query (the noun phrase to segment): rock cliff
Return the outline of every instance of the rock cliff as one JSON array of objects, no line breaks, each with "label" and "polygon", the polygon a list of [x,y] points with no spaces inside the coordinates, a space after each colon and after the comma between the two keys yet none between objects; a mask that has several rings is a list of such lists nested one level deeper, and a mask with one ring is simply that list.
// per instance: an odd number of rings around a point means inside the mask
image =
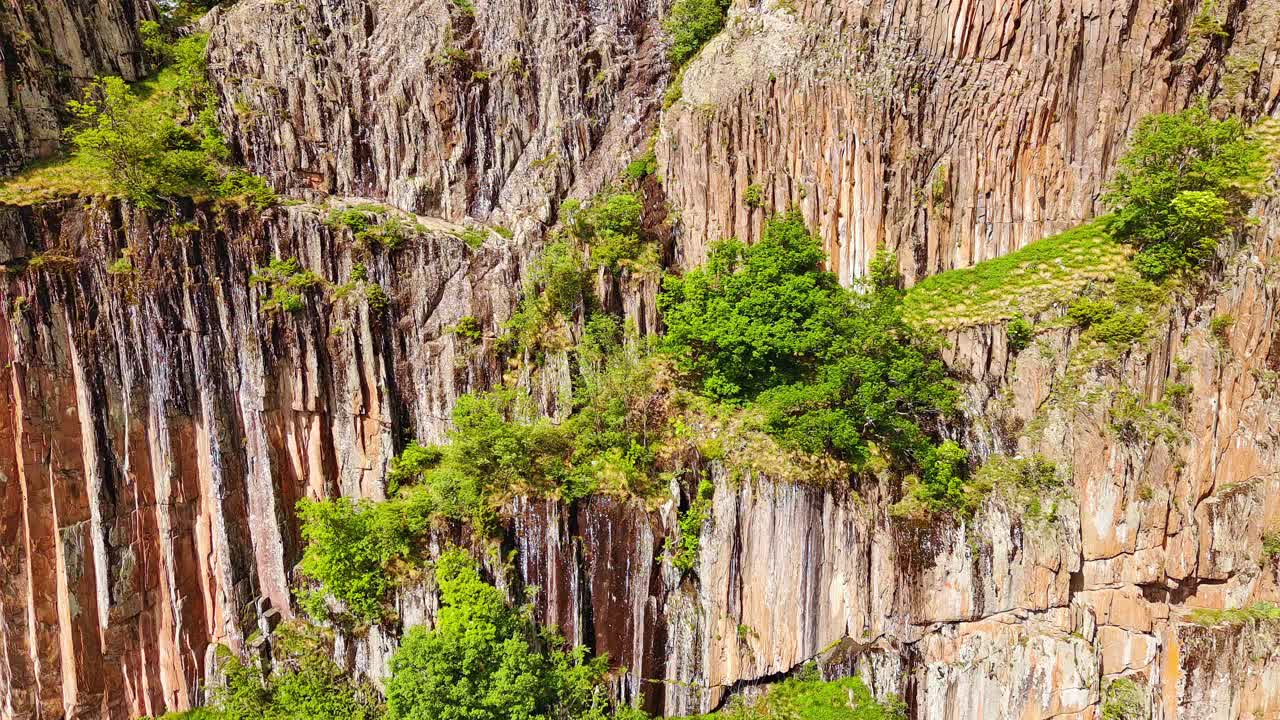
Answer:
[{"label": "rock cliff", "polygon": [[[495,345],[560,202],[607,186],[655,133],[661,183],[675,220],[674,265],[698,264],[710,240],[731,234],[753,239],[766,212],[795,202],[826,241],[834,270],[853,283],[878,245],[894,248],[909,279],[992,258],[1099,214],[1097,195],[1138,118],[1208,98],[1216,108],[1256,118],[1273,114],[1280,81],[1272,58],[1280,8],[1267,0],[1234,0],[1214,9],[1221,34],[1197,31],[1204,3],[1105,0],[734,3],[728,27],[680,75],[681,99],[662,110],[668,80],[659,2],[478,2],[473,16],[449,0],[242,1],[206,17],[221,122],[237,157],[298,201],[263,212],[186,204],[170,215],[107,199],[72,199],[30,207],[0,206],[0,543],[0,719],[130,718],[194,706],[212,673],[214,646],[269,653],[263,632],[296,613],[289,597],[302,547],[294,505],[301,497],[384,497],[387,464],[408,437],[442,440],[457,396],[498,384],[508,369]],[[675,483],[659,506],[601,495],[572,505],[545,498],[518,498],[503,511],[503,548],[516,551],[509,577],[516,589],[537,586],[536,614],[624,667],[615,691],[667,716],[708,711],[730,696],[822,657],[828,672],[858,672],[878,695],[900,694],[916,718],[1098,718],[1109,681],[1132,680],[1150,718],[1254,718],[1280,715],[1280,667],[1275,624],[1191,613],[1278,600],[1278,560],[1262,540],[1280,529],[1279,204],[1262,200],[1212,285],[1178,296],[1153,341],[1113,359],[1083,363],[1079,330],[1057,327],[1016,353],[999,325],[952,330],[946,361],[964,382],[964,420],[951,431],[975,459],[1042,453],[1064,472],[1065,488],[1033,509],[1016,493],[995,492],[972,518],[916,523],[889,514],[902,480],[884,473],[833,483],[800,482],[691,453],[686,462],[716,482],[696,570],[685,576],[661,558],[688,492]],[[47,4],[41,15],[0,8],[4,108],[0,170],[49,150],[58,124],[49,109],[94,72],[139,73],[131,26],[152,8],[129,2]],[[432,621],[435,602],[430,584],[400,590],[398,624],[339,639],[343,666],[380,681],[404,628]],[[414,236],[396,250],[363,248],[324,221],[330,205],[371,198],[417,215]],[[323,278],[298,313],[271,312],[254,271],[275,257],[291,257]],[[646,332],[657,328],[653,279],[599,277],[600,291]],[[554,359],[529,390],[554,414],[568,374]],[[1192,389],[1164,414],[1131,415],[1122,398],[1161,401],[1176,383]],[[72,75],[55,83],[41,52],[13,40],[24,26]],[[512,228],[472,248],[457,235],[474,225]],[[463,316],[479,320],[477,341],[449,331]],[[745,202],[747,186],[760,185],[764,207]],[[1214,331],[1213,318],[1233,317],[1229,333]],[[442,528],[440,547],[466,536]],[[362,291],[377,284],[385,305]]]}]

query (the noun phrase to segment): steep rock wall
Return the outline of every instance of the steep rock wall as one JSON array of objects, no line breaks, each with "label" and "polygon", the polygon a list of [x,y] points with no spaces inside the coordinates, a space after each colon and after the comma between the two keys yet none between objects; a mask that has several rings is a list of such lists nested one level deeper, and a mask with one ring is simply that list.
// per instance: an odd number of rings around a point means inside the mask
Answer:
[{"label": "steep rock wall", "polygon": [[[457,395],[495,383],[504,371],[491,344],[511,309],[540,228],[566,194],[590,195],[635,151],[653,113],[663,69],[653,27],[660,9],[644,4],[479,4],[476,19],[458,16],[449,3],[349,2],[278,4],[248,0],[209,20],[224,123],[242,158],[285,188],[374,197],[442,217],[398,252],[365,254],[323,224],[324,208],[306,204],[253,213],[186,208],[175,222],[111,202],[0,209],[0,244],[7,273],[0,302],[0,718],[132,717],[197,702],[218,642],[242,651],[251,635],[291,612],[288,593],[300,549],[293,506],[300,497],[380,497],[386,464],[402,438],[441,439]],[[1188,623],[1191,607],[1236,607],[1276,598],[1276,563],[1260,554],[1261,537],[1280,524],[1277,481],[1276,207],[1258,207],[1265,220],[1215,285],[1188,296],[1149,346],[1080,371],[1074,332],[1047,332],[1035,348],[1011,355],[999,327],[957,332],[948,361],[967,378],[967,421],[957,432],[976,457],[1041,451],[1071,472],[1054,512],[1031,513],[1022,498],[997,495],[971,520],[920,527],[888,515],[899,478],[857,478],[837,488],[790,484],[694,461],[718,483],[697,569],[684,578],[660,558],[676,523],[680,489],[658,510],[604,496],[570,508],[544,499],[516,500],[507,512],[505,543],[516,552],[512,591],[539,585],[538,614],[629,669],[617,691],[668,714],[709,710],[730,694],[822,656],[832,672],[858,670],[880,694],[901,693],[919,718],[1096,718],[1107,681],[1133,678],[1157,718],[1264,717],[1280,708],[1272,627]],[[876,242],[888,241],[917,274],[996,255],[1095,212],[1093,196],[1130,125],[1146,110],[1182,106],[1201,88],[1240,110],[1269,110],[1271,75],[1261,50],[1275,19],[1265,2],[1224,3],[1225,38],[1213,35],[1194,56],[1187,25],[1199,6],[1130,4],[798,4],[797,14],[739,3],[734,24],[685,74],[685,99],[665,117],[660,151],[688,262],[697,262],[704,240],[734,231],[749,239],[761,214],[737,200],[749,182],[767,182],[766,209],[797,199],[828,238],[840,275],[849,282]],[[386,311],[313,289],[301,314],[270,314],[250,272],[273,256],[292,256],[336,285],[361,261],[392,298]],[[404,627],[432,621],[432,588],[414,587],[397,599],[403,624],[340,640],[339,660],[379,679]],[[1165,439],[1118,433],[1110,398],[1122,385],[1153,401],[1175,380],[1195,388]],[[633,277],[600,293],[652,329],[654,284]],[[517,238],[472,250],[448,232],[466,216],[515,225]],[[446,331],[464,314],[480,318],[485,339],[473,346]],[[1257,75],[1234,91],[1222,68],[1250,67],[1245,50],[1260,52]],[[922,187],[928,207],[942,156],[948,170],[932,209],[903,211]],[[534,388],[545,411],[556,412],[561,373]],[[1226,343],[1208,331],[1212,316],[1236,317]],[[137,274],[106,272],[129,246]],[[716,64],[754,59],[746,80]],[[589,79],[561,55],[588,58]]]},{"label": "steep rock wall", "polygon": [[142,77],[144,65],[136,29],[139,22],[155,15],[150,0],[43,0],[39,2],[14,2],[0,3],[0,177],[8,176],[29,160],[53,155],[60,146],[65,103],[97,75],[119,75],[131,81]]},{"label": "steep rock wall", "polygon": [[354,0],[331,3],[276,3],[271,0],[247,0],[232,7],[216,24],[211,40],[211,68],[222,99],[224,125],[234,147],[252,169],[286,188],[314,188],[324,193],[376,197],[407,210],[458,220],[468,216],[520,226],[552,220],[560,198],[573,191],[587,196],[615,176],[651,127],[657,105],[654,89],[665,72],[657,30],[658,0],[627,0],[604,3],[502,1],[477,3],[473,16],[449,0],[427,2]]},{"label": "steep rock wall", "polygon": [[[971,521],[917,525],[888,515],[899,479],[866,477],[841,488],[782,483],[723,464],[689,466],[710,473],[717,487],[696,570],[684,577],[661,558],[676,528],[681,489],[659,509],[603,496],[572,507],[536,498],[516,502],[506,511],[506,543],[514,554],[513,592],[536,585],[538,616],[629,669],[617,691],[668,714],[706,711],[734,693],[816,657],[866,676],[878,693],[901,693],[921,718],[1094,717],[1109,679],[1133,677],[1160,718],[1247,718],[1280,702],[1267,626],[1200,627],[1185,618],[1193,607],[1238,607],[1277,597],[1276,564],[1260,556],[1261,537],[1280,521],[1275,402],[1275,212],[1266,207],[1266,221],[1217,286],[1187,300],[1152,347],[1072,376],[1073,332],[1050,331],[1036,348],[1011,356],[998,329],[965,330],[954,337],[950,363],[968,378],[966,444],[978,454],[1043,451],[1071,473],[1051,515],[1030,513],[1024,500],[998,493]],[[446,233],[426,232],[394,253],[365,255],[321,223],[322,211],[307,204],[252,214],[193,212],[183,223],[161,220],[116,204],[69,203],[5,212],[4,384],[0,429],[4,506],[0,668],[6,717],[127,717],[187,706],[198,699],[218,642],[242,649],[253,632],[293,613],[287,597],[299,551],[293,505],[299,497],[378,496],[396,436],[440,437],[453,396],[497,380],[493,351],[469,346],[444,330],[465,313],[479,317],[489,337],[509,308],[525,247],[495,239],[476,252]],[[337,285],[358,258],[393,299],[384,312],[315,289],[296,316],[262,311],[267,291],[248,277],[273,255],[293,256]],[[1113,431],[1106,392],[1125,385],[1156,399],[1171,378],[1195,383],[1176,441],[1127,438]],[[403,629],[434,617],[432,590],[406,587],[400,601],[402,624],[343,639],[338,657],[354,670],[379,679]],[[1208,332],[1209,318],[1228,312],[1237,317],[1228,348]],[[105,268],[132,246],[138,274],[110,275]],[[1069,382],[1100,391],[1056,399]],[[467,539],[452,531],[436,547]]]},{"label": "steep rock wall", "polygon": [[[767,213],[796,204],[825,240],[833,268],[847,284],[862,274],[878,246],[895,251],[909,280],[997,256],[1101,214],[1097,196],[1135,123],[1146,114],[1181,109],[1203,94],[1215,98],[1214,105],[1253,117],[1274,111],[1280,74],[1269,46],[1280,27],[1280,7],[1269,0],[1218,2],[1212,18],[1224,31],[1218,36],[1195,28],[1205,3],[1183,0],[1056,0],[1052,2],[847,0],[782,3],[763,0],[734,2],[727,30],[710,43],[684,72],[682,97],[663,117],[658,148],[669,197],[681,221],[683,261],[692,266],[704,260],[707,243],[723,237],[755,238]],[[763,201],[758,208],[744,202],[750,185],[758,185]]]}]

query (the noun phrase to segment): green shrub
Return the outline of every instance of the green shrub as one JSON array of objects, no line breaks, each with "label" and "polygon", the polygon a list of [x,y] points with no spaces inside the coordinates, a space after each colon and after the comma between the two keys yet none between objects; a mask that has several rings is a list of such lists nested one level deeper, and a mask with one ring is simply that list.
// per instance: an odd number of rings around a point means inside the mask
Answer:
[{"label": "green shrub", "polygon": [[[278,627],[272,637],[274,668],[268,676],[254,663],[245,663],[222,647],[218,654],[225,682],[210,689],[210,708],[203,711],[208,720],[317,720],[377,720],[383,714],[377,693],[370,685],[347,678],[331,659],[332,641],[318,629],[299,623],[287,623]],[[198,715],[187,715],[188,720],[197,720]]]},{"label": "green shrub", "polygon": [[449,445],[429,451],[428,458],[440,455],[433,463],[422,462],[419,450],[410,461],[399,460],[394,470],[394,480],[401,493],[409,485],[424,494],[434,512],[446,517],[472,520],[481,526],[485,525],[496,501],[517,491],[551,491],[559,488],[567,474],[574,441],[566,429],[543,417],[526,422],[513,419],[529,412],[518,403],[519,397],[515,390],[503,389],[488,393],[462,395],[455,405]]},{"label": "green shrub", "polygon": [[456,233],[456,236],[464,242],[469,247],[473,249],[480,249],[488,239],[489,234],[486,230],[476,227],[468,227]]},{"label": "green shrub", "polygon": [[539,350],[545,346],[556,347],[548,334],[557,321],[572,319],[580,310],[585,314],[591,307],[593,301],[592,280],[582,253],[569,240],[561,239],[548,245],[530,269],[524,292],[524,297],[506,327],[518,349]]},{"label": "green shrub", "polygon": [[326,226],[335,229],[344,228],[352,232],[355,242],[362,247],[377,245],[393,251],[414,234],[424,232],[425,228],[415,222],[411,223],[387,207],[371,203],[364,203],[346,207],[331,209],[326,219]]},{"label": "green shrub", "polygon": [[387,492],[389,496],[394,496],[398,491],[401,485],[412,485],[426,473],[438,467],[443,458],[443,450],[435,446],[424,446],[412,440],[400,455],[393,459],[391,466],[387,474]]},{"label": "green shrub", "polygon": [[560,213],[565,226],[571,234],[589,248],[591,264],[595,267],[604,267],[614,272],[633,264],[639,259],[644,245],[642,222],[643,204],[637,194],[626,192],[607,192],[592,199],[591,203],[585,207],[576,200],[567,200],[561,205]]},{"label": "green shrub", "polygon": [[283,311],[291,313],[301,311],[305,306],[304,292],[311,288],[323,285],[324,280],[312,271],[302,269],[296,258],[285,258],[273,257],[268,266],[255,269],[250,278],[250,284],[266,285],[271,293],[261,308],[268,312]]},{"label": "green shrub", "polygon": [[668,553],[674,566],[684,572],[690,572],[696,567],[700,554],[702,529],[706,522],[710,520],[712,507],[711,502],[715,487],[710,480],[704,479],[699,484],[697,494],[686,511],[681,514],[679,522],[680,533],[678,539],[674,541],[668,540]]},{"label": "green shrub", "polygon": [[890,697],[883,703],[877,702],[871,692],[858,677],[850,677],[827,681],[821,680],[815,667],[811,664],[797,676],[768,687],[762,695],[750,701],[744,701],[740,698],[732,699],[725,709],[696,719],[699,720],[907,720],[907,706],[895,697]]},{"label": "green shrub", "polygon": [[622,344],[620,330],[608,315],[599,315],[588,324],[588,332],[577,352],[581,372],[575,384],[573,414],[563,425],[573,440],[571,465],[562,494],[568,497],[580,497],[600,489],[616,493],[649,496],[656,488],[656,448],[670,431],[661,400],[670,391],[659,371],[660,366],[637,338]]},{"label": "green shrub", "polygon": [[182,197],[232,199],[262,210],[276,202],[275,192],[262,179],[226,166],[230,153],[216,122],[216,99],[208,82],[205,58],[206,35],[194,34],[170,42],[158,23],[146,22],[140,30],[147,54],[167,64],[155,78],[131,87],[118,77],[102,77],[87,85],[80,99],[67,104],[75,120],[67,135],[76,152],[76,163],[101,171],[116,192],[144,207],[158,208],[162,202]]},{"label": "green shrub", "polygon": [[1217,120],[1202,105],[1174,114],[1149,116],[1140,122],[1129,151],[1119,160],[1119,169],[1103,199],[1114,210],[1108,225],[1116,238],[1139,248],[1134,265],[1144,277],[1155,279],[1199,269],[1215,255],[1219,242],[1242,223],[1248,208],[1271,172],[1264,143],[1249,136],[1244,125],[1239,119]]},{"label": "green shrub", "polygon": [[669,61],[675,66],[681,66],[697,53],[706,43],[723,29],[731,0],[675,0],[671,7],[669,16],[664,23],[664,27],[670,38],[668,53]]},{"label": "green shrub", "polygon": [[1230,344],[1230,329],[1234,326],[1235,320],[1233,316],[1229,314],[1213,316],[1210,322],[1210,334],[1218,343],[1224,346]]},{"label": "green shrub", "polygon": [[929,451],[923,463],[925,472],[921,481],[914,486],[913,493],[930,511],[941,512],[951,510],[965,510],[971,506],[966,483],[968,475],[966,464],[968,453],[953,441],[947,440]]},{"label": "green shrub", "polygon": [[1007,335],[1009,348],[1015,353],[1020,352],[1028,347],[1034,338],[1035,333],[1033,325],[1023,316],[1019,316],[1009,322],[1007,328]]},{"label": "green shrub", "polygon": [[1147,337],[1154,314],[1163,306],[1168,293],[1167,289],[1129,271],[1120,274],[1113,283],[1097,293],[1083,296],[1070,305],[1067,316],[1075,324],[1085,330],[1084,338],[1105,344],[1119,351]]},{"label": "green shrub", "polygon": [[528,609],[515,610],[507,605],[500,590],[482,579],[474,563],[460,551],[445,552],[436,563],[436,579],[442,599],[434,628],[416,627],[409,631],[391,662],[391,675],[386,687],[389,720],[505,720],[509,718],[573,720],[602,720],[609,705],[605,678],[608,668],[606,658],[591,658],[583,647],[569,649],[552,631],[539,631]]},{"label": "green shrub", "polygon": [[483,336],[482,328],[480,322],[473,316],[468,315],[460,318],[452,327],[452,332],[457,336],[465,339],[471,342],[479,342]]},{"label": "green shrub", "polygon": [[762,185],[753,183],[747,187],[744,193],[744,203],[750,208],[756,209],[763,207],[764,201],[764,193]]},{"label": "green shrub", "polygon": [[312,617],[321,620],[329,618],[326,595],[341,601],[348,614],[358,621],[366,623],[378,622],[386,616],[385,601],[397,582],[392,573],[397,564],[408,562],[413,558],[416,538],[427,528],[433,508],[420,493],[410,493],[396,501],[378,502],[341,498],[324,501],[301,500],[297,506],[306,545],[300,567],[305,576],[321,584],[322,591],[301,594],[300,604]]},{"label": "green shrub", "polygon": [[833,274],[817,269],[824,255],[819,240],[808,232],[797,211],[770,219],[758,244],[748,247],[733,239],[715,245],[706,266],[666,280],[658,302],[668,329],[663,345],[681,370],[714,399],[757,403],[765,412],[767,428],[787,445],[812,453],[834,452],[856,463],[869,459],[869,442],[884,444],[906,462],[923,463],[930,457],[927,425],[953,409],[958,395],[937,353],[937,346],[916,333],[901,317],[901,292],[892,259],[882,255],[874,265],[872,286],[863,294],[843,289]]},{"label": "green shrub", "polygon": [[1119,678],[1108,682],[1104,688],[1101,711],[1103,720],[1138,720],[1144,716],[1144,700],[1142,692],[1133,680],[1125,678]]},{"label": "green shrub", "polygon": [[1262,540],[1262,555],[1265,560],[1269,561],[1280,555],[1280,533],[1264,533]]},{"label": "green shrub", "polygon": [[632,184],[638,184],[646,178],[653,175],[657,172],[657,163],[655,151],[651,148],[643,154],[631,162],[624,170],[624,175]]}]

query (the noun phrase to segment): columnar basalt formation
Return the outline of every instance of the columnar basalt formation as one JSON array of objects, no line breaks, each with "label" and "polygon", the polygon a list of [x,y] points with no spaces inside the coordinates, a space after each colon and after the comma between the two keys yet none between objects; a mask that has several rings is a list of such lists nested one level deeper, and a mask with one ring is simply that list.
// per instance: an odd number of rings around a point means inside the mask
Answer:
[{"label": "columnar basalt formation", "polygon": [[[449,0],[240,1],[205,18],[220,116],[237,156],[301,202],[261,212],[185,204],[168,214],[100,198],[0,209],[0,628],[0,719],[135,718],[200,703],[216,645],[262,653],[264,631],[290,615],[301,543],[294,504],[303,497],[383,498],[387,464],[406,438],[442,441],[457,397],[514,376],[497,343],[560,201],[604,188],[657,130],[661,177],[676,226],[675,264],[699,263],[708,241],[731,233],[752,240],[765,213],[795,202],[826,240],[835,271],[852,283],[877,245],[893,247],[910,278],[991,258],[1099,213],[1097,195],[1135,122],[1148,112],[1183,107],[1205,92],[1217,110],[1270,115],[1277,89],[1271,56],[1280,10],[1263,0],[1222,3],[1219,34],[1196,31],[1200,2],[735,2],[728,28],[682,73],[682,99],[659,115],[668,71],[659,27],[665,3],[477,3],[474,17]],[[1064,471],[1068,485],[1034,510],[1015,494],[995,492],[973,516],[922,524],[890,514],[903,478],[866,473],[834,485],[782,479],[689,453],[687,467],[716,486],[695,569],[681,573],[664,556],[690,489],[674,484],[660,504],[600,495],[571,505],[549,498],[515,498],[502,512],[502,550],[514,550],[510,570],[490,566],[516,595],[532,593],[538,618],[623,666],[614,691],[667,715],[702,712],[818,657],[830,672],[858,672],[879,696],[901,694],[916,718],[1096,718],[1113,679],[1133,681],[1153,718],[1255,718],[1280,714],[1280,664],[1270,623],[1192,623],[1193,608],[1238,608],[1278,599],[1278,561],[1260,549],[1280,525],[1280,311],[1276,286],[1280,206],[1266,200],[1212,282],[1181,295],[1154,342],[1081,370],[1079,332],[1062,326],[1015,353],[1000,326],[953,331],[945,359],[964,382],[964,419],[951,430],[975,460],[1041,453]],[[92,10],[49,3],[44,22],[71,12],[50,47],[76,74],[139,71],[128,26],[151,11],[143,4],[96,3]],[[437,601],[430,583],[397,591],[398,623],[338,637],[337,660],[378,683],[405,629],[433,622]],[[331,207],[363,196],[418,214],[414,236],[395,250],[362,247],[324,221]],[[268,289],[252,275],[274,257],[292,257],[324,279],[297,314],[267,310]],[[652,277],[599,274],[597,295],[647,333],[659,328]],[[1119,432],[1117,392],[1159,401],[1173,384],[1189,386],[1174,427]],[[554,357],[529,385],[544,413],[562,412],[569,365]],[[9,164],[39,153],[57,125],[18,118]],[[474,249],[454,235],[473,222],[511,227]],[[385,307],[337,287],[376,282],[388,295]],[[429,550],[475,542],[463,528],[446,528]],[[464,316],[479,321],[478,341],[449,331]],[[744,202],[747,186],[760,185],[762,208]],[[1213,317],[1233,317],[1230,333],[1214,333]],[[107,271],[130,248],[133,270]],[[31,118],[11,99],[0,112]]]},{"label": "columnar basalt formation", "polygon": [[661,3],[651,0],[593,3],[532,3],[511,1],[477,3],[473,14],[454,2],[344,0],[334,3],[277,3],[272,0],[249,0],[238,4],[213,24],[211,63],[231,141],[250,168],[287,187],[309,187],[325,193],[375,197],[415,212],[458,220],[467,217],[524,225],[552,221],[558,199],[573,191],[589,194],[618,173],[650,128],[659,103],[654,91],[666,73],[657,21]]},{"label": "columnar basalt formation", "polygon": [[[1255,117],[1273,110],[1280,72],[1266,50],[1280,25],[1280,9],[1267,2],[1220,3],[1224,34],[1197,32],[1193,24],[1202,2],[1025,2],[950,0],[920,3],[838,0],[834,2],[735,3],[728,26],[684,72],[681,98],[664,116],[659,145],[669,197],[681,220],[688,265],[703,261],[707,243],[722,237],[754,238],[768,212],[797,205],[825,239],[833,267],[847,283],[860,275],[878,246],[895,249],[909,279],[999,256],[1100,214],[1099,192],[1136,121],[1150,113],[1180,109],[1207,92],[1218,106]],[[761,204],[744,201],[751,185],[759,186]]]}]

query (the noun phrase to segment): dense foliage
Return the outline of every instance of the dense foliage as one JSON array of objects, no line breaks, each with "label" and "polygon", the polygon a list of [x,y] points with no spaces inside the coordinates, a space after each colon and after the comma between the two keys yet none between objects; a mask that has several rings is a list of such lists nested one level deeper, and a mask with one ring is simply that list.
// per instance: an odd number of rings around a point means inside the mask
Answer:
[{"label": "dense foliage", "polygon": [[306,545],[301,566],[304,575],[319,584],[321,589],[304,595],[304,605],[315,618],[332,616],[326,597],[338,599],[348,615],[360,622],[377,622],[386,616],[385,600],[401,575],[419,565],[419,544],[433,517],[469,520],[482,534],[491,524],[497,501],[519,492],[554,494],[571,500],[599,490],[645,495],[655,481],[655,449],[666,437],[668,426],[661,404],[661,370],[635,338],[626,345],[607,330],[596,330],[592,343],[584,344],[580,378],[574,394],[575,412],[562,424],[536,415],[512,389],[462,395],[455,406],[449,444],[437,447],[410,443],[394,462],[388,476],[389,500],[378,502],[349,500],[303,501],[299,505]]},{"label": "dense foliage", "polygon": [[276,667],[268,676],[257,664],[244,662],[224,650],[218,654],[224,682],[210,689],[209,709],[200,715],[215,720],[375,720],[383,714],[380,699],[375,688],[348,678],[330,658],[331,640],[314,627],[301,624],[286,624],[273,633],[273,651]]},{"label": "dense foliage", "polygon": [[395,584],[394,569],[413,556],[416,540],[428,526],[433,507],[420,496],[411,494],[391,502],[355,501],[345,498],[317,502],[303,499],[299,504],[299,514],[306,546],[300,567],[305,576],[320,583],[323,590],[300,593],[300,603],[312,616],[321,619],[331,616],[327,601],[329,596],[341,601],[347,613],[361,622],[376,622],[385,616],[384,599]]},{"label": "dense foliage", "polygon": [[596,267],[605,267],[614,272],[637,262],[645,249],[642,222],[643,205],[639,197],[631,192],[614,191],[601,194],[585,207],[576,200],[565,201],[561,208],[561,218],[567,230],[588,248],[591,264]]},{"label": "dense foliage", "polygon": [[666,279],[659,301],[668,329],[663,345],[680,369],[712,397],[739,402],[754,402],[764,409],[769,429],[787,444],[813,453],[832,452],[858,463],[868,461],[873,443],[884,447],[906,462],[924,467],[930,476],[945,469],[930,439],[938,419],[954,409],[957,391],[938,355],[936,345],[912,329],[901,316],[902,295],[891,259],[877,259],[866,292],[856,293],[842,288],[833,274],[818,269],[824,256],[818,239],[809,233],[797,211],[769,220],[760,241],[751,247],[730,239],[715,246],[705,267]]},{"label": "dense foliage", "polygon": [[1145,277],[1157,279],[1198,269],[1214,256],[1220,242],[1244,220],[1246,212],[1270,172],[1266,149],[1262,142],[1249,136],[1243,123],[1237,119],[1217,120],[1201,105],[1179,113],[1151,116],[1140,122],[1129,151],[1119,160],[1119,169],[1104,200],[1114,211],[1109,225],[1115,237],[1139,248],[1134,265]]},{"label": "dense foliage", "polygon": [[184,197],[235,198],[259,208],[275,203],[275,194],[263,179],[228,166],[229,151],[216,122],[214,94],[206,79],[205,35],[195,34],[170,42],[159,24],[151,21],[140,29],[149,56],[166,66],[154,79],[133,88],[118,77],[101,77],[86,87],[81,98],[67,105],[76,121],[67,134],[81,164],[104,172],[115,191],[146,207],[158,207],[163,201]]},{"label": "dense foliage", "polygon": [[692,57],[713,37],[723,29],[731,0],[676,0],[671,7],[670,14],[665,23],[665,28],[670,38],[668,56],[672,64],[676,66],[682,65]]},{"label": "dense foliage", "polygon": [[606,717],[609,706],[604,680],[607,668],[606,659],[589,657],[584,647],[569,649],[551,632],[538,630],[528,611],[510,608],[497,588],[482,579],[473,562],[459,551],[446,552],[437,562],[436,573],[442,604],[433,630],[417,627],[407,634],[391,665],[392,675],[387,685],[388,716],[392,720],[532,720],[540,718],[570,720]]}]

